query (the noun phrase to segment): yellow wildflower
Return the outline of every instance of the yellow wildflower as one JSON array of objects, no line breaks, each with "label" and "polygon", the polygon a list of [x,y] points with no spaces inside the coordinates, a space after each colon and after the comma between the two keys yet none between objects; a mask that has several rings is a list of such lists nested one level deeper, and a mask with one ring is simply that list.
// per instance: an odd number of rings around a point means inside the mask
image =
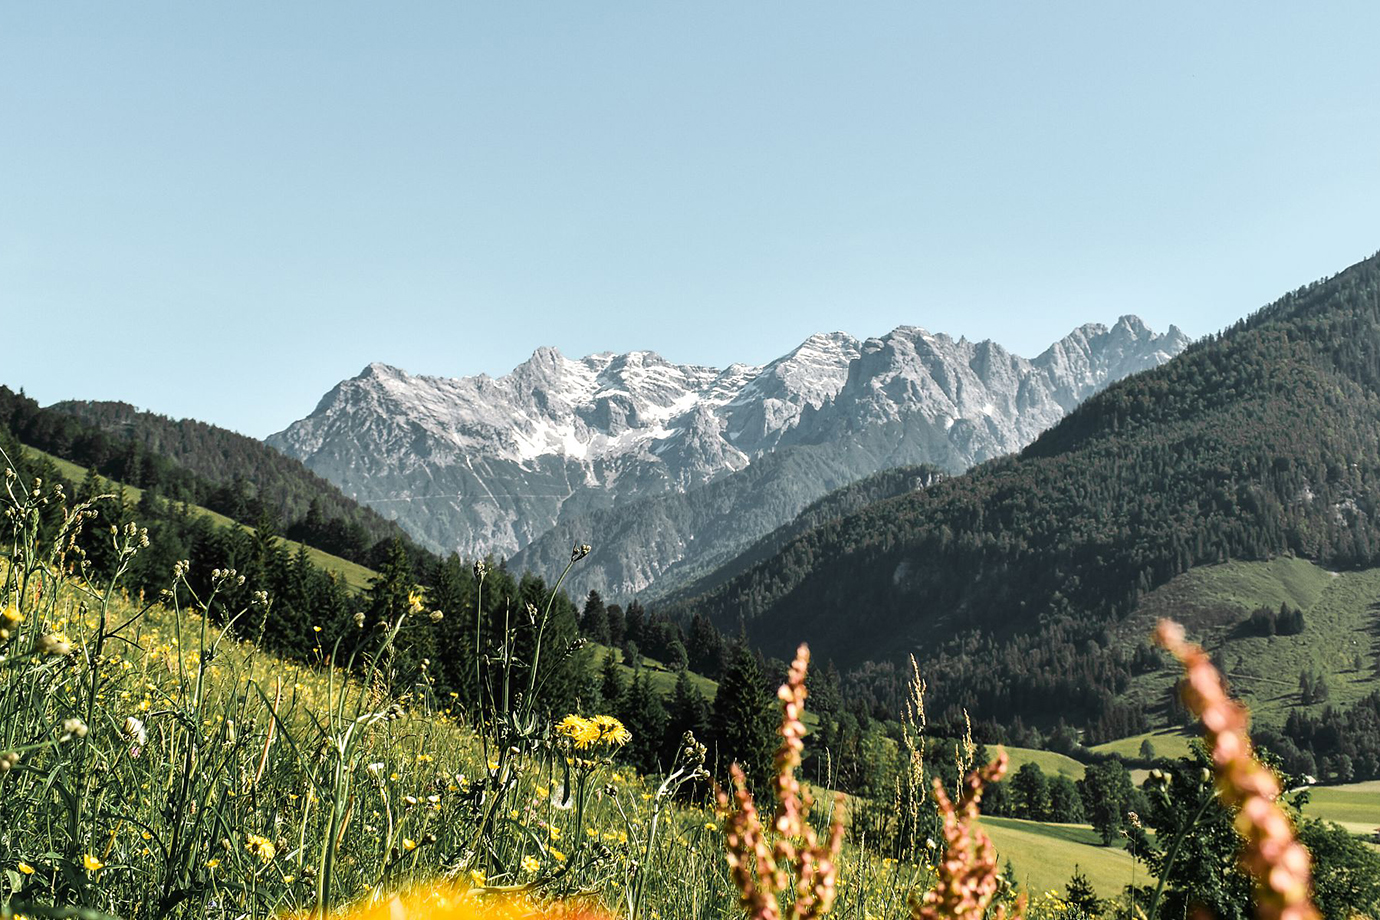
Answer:
[{"label": "yellow wildflower", "polygon": [[539,867],[539,862],[533,855],[529,855],[522,857],[521,866],[524,872],[535,873]]},{"label": "yellow wildflower", "polygon": [[591,746],[599,740],[599,731],[592,721],[571,713],[565,717],[556,727],[558,733],[565,736],[571,740],[577,748],[586,748]]},{"label": "yellow wildflower", "polygon": [[86,870],[90,872],[96,872],[104,867],[104,863],[95,856],[89,853],[83,855],[82,862]]},{"label": "yellow wildflower", "polygon": [[410,851],[416,848],[417,843],[409,838],[404,838],[402,842],[403,849],[406,851]]},{"label": "yellow wildflower", "polygon": [[12,602],[0,614],[0,640],[6,640],[10,638],[11,630],[17,627],[24,620]]},{"label": "yellow wildflower", "polygon": [[631,738],[631,734],[617,718],[607,715],[597,715],[590,720],[592,725],[598,730],[600,742],[607,743],[617,747],[625,745]]},{"label": "yellow wildflower", "polygon": [[30,865],[24,862],[20,861],[17,867],[20,872],[25,875],[30,875],[35,872],[34,868]]},{"label": "yellow wildflower", "polygon": [[266,863],[270,861],[276,856],[276,846],[265,837],[255,834],[249,834],[246,839],[246,849]]}]

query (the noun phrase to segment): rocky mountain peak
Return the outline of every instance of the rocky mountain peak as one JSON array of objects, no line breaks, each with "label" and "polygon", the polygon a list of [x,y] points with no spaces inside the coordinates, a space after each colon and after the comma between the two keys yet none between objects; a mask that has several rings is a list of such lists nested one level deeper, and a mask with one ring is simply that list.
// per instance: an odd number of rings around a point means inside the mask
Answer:
[{"label": "rocky mountain peak", "polygon": [[1177,329],[1159,337],[1130,315],[1110,329],[1096,324],[1080,327],[1032,361],[1011,354],[995,342],[971,343],[909,325],[863,342],[844,332],[818,333],[767,365],[733,364],[726,368],[676,364],[651,351],[605,352],[574,360],[545,345],[506,375],[453,378],[421,376],[378,362],[329,391],[312,414],[267,439],[271,445],[303,462],[362,502],[397,517],[416,537],[445,552],[511,554],[564,518],[672,492],[681,493],[742,471],[767,453],[800,444],[844,444],[864,459],[845,467],[861,476],[893,464],[930,462],[955,471],[981,459],[1021,448],[1086,395],[1127,373],[1164,362],[1188,343]]}]

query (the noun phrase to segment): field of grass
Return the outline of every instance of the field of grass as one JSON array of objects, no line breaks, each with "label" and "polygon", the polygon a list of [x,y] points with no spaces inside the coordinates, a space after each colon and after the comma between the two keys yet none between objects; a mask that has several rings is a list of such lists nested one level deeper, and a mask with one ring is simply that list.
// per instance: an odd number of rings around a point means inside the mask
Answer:
[{"label": "field of grass", "polygon": [[[649,676],[652,686],[663,696],[668,696],[673,692],[677,679],[677,673],[659,661],[642,655],[642,667]],[[589,643],[587,647],[592,667],[597,670],[601,667],[607,655],[612,654],[620,669],[625,680],[630,680],[634,670],[624,663],[622,650],[597,643]],[[717,693],[717,682],[693,672],[688,672],[692,683],[706,700],[712,703]]]},{"label": "field of grass", "polygon": [[487,741],[427,701],[425,684],[391,689],[376,676],[366,679],[273,658],[189,611],[135,610],[116,592],[104,614],[79,582],[19,593],[19,609],[0,641],[8,650],[43,647],[40,636],[63,634],[73,652],[0,657],[0,751],[18,751],[18,768],[0,772],[0,904],[74,904],[117,917],[266,917],[306,911],[322,891],[334,903],[387,895],[414,882],[456,873],[470,885],[535,885],[551,896],[593,889],[615,904],[643,884],[644,910],[665,916],[718,917],[732,901],[718,828],[706,808],[674,804],[632,771],[612,765],[594,748],[569,761],[566,752],[510,737],[500,745]]},{"label": "field of grass", "polygon": [[1097,833],[1088,825],[1047,824],[1010,818],[982,817],[981,824],[992,839],[1003,866],[1009,858],[1016,872],[1017,881],[1033,894],[1053,890],[1062,892],[1076,865],[1104,898],[1117,893],[1134,878],[1139,883],[1144,883],[1146,876],[1144,867],[1136,864],[1126,851],[1118,847],[1103,847]]},{"label": "field of grass", "polygon": [[1005,750],[1010,761],[1008,773],[1013,774],[1025,763],[1036,763],[1047,776],[1064,775],[1076,781],[1083,779],[1086,769],[1085,765],[1071,757],[1053,752],[1041,750],[1002,745],[993,745],[990,749],[994,757],[997,750]]},{"label": "field of grass", "polygon": [[[1146,643],[1157,618],[1170,617],[1184,623],[1191,638],[1203,644],[1224,663],[1233,691],[1250,706],[1257,723],[1277,726],[1297,707],[1316,713],[1327,705],[1347,706],[1380,687],[1375,670],[1377,636],[1380,632],[1380,569],[1334,573],[1299,558],[1283,557],[1265,562],[1234,562],[1194,569],[1146,596],[1133,614],[1118,627],[1117,640],[1129,648]],[[1282,602],[1304,610],[1305,628],[1301,635],[1264,637],[1242,635],[1238,627],[1257,606],[1278,608]],[[1134,678],[1126,696],[1134,704],[1158,708],[1167,697],[1178,671],[1168,668]],[[1325,674],[1331,699],[1302,708],[1298,691],[1300,674],[1305,671]]]},{"label": "field of grass", "polygon": [[1341,825],[1355,834],[1370,838],[1380,832],[1380,779],[1365,782],[1334,786],[1318,787],[1310,791],[1310,800],[1302,811],[1307,816],[1323,818]]},{"label": "field of grass", "polygon": [[1094,746],[1089,750],[1101,754],[1113,754],[1129,759],[1139,758],[1143,742],[1150,741],[1156,756],[1174,759],[1188,756],[1190,750],[1189,743],[1200,736],[1197,732],[1172,729],[1162,729],[1120,739]]},{"label": "field of grass", "polygon": [[[336,573],[354,592],[363,591],[377,575],[373,570],[353,562],[308,546],[307,554],[313,565],[324,571]],[[67,478],[76,483],[82,482],[88,473],[86,468],[33,448],[25,446],[25,450],[32,456],[50,461]],[[190,509],[193,514],[207,517],[219,527],[236,527],[252,532],[253,528],[239,523],[224,515],[200,506],[192,505]],[[143,490],[134,487],[124,486],[127,502],[132,508],[142,500]],[[302,544],[281,537],[278,542],[290,553],[296,553]],[[111,482],[112,489],[119,488],[119,483]]]}]

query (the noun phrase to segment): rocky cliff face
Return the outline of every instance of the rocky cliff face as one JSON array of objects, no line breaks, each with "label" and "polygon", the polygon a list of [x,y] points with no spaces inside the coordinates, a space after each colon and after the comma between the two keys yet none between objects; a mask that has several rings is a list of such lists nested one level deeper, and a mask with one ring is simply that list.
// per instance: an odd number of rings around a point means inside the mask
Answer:
[{"label": "rocky cliff face", "polygon": [[[575,587],[601,586],[615,596],[642,591],[670,568],[696,569],[694,544],[715,547],[714,557],[771,531],[829,490],[886,467],[929,462],[952,472],[1024,446],[1077,403],[1118,378],[1166,362],[1188,344],[1177,328],[1158,336],[1133,317],[1123,317],[1115,326],[1083,325],[1031,361],[989,342],[971,343],[909,326],[863,342],[841,333],[814,336],[765,367],[673,365],[653,353],[599,354],[574,361],[547,347],[503,377],[444,378],[417,376],[378,363],[331,389],[313,413],[267,441],[388,516],[439,551],[508,556],[550,536],[514,561],[544,565],[551,554],[569,553],[569,536],[580,531],[597,550],[583,565]],[[600,563],[617,532],[638,543],[669,516],[679,522],[642,551],[656,557],[629,564],[630,544]],[[706,520],[748,521],[729,536]],[[696,495],[711,483],[718,487],[702,494],[714,511],[695,509]],[[783,457],[749,475],[748,468],[783,450]]]}]

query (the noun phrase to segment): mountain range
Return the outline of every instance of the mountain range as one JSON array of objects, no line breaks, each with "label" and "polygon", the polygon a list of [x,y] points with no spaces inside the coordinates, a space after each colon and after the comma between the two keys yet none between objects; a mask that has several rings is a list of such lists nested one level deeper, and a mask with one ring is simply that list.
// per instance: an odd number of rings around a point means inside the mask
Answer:
[{"label": "mountain range", "polygon": [[949,473],[1021,448],[1091,394],[1128,374],[1164,363],[1189,344],[1178,328],[1157,335],[1129,315],[1110,326],[1084,324],[1029,361],[990,341],[971,342],[907,325],[862,342],[844,333],[818,334],[769,364],[720,368],[674,364],[651,352],[601,353],[576,360],[544,347],[506,376],[453,378],[414,375],[377,363],[331,389],[311,414],[266,440],[366,505],[400,522],[416,539],[440,552],[511,557],[513,566],[549,572],[562,566],[572,543],[591,542],[596,550],[574,575],[571,590],[599,589],[615,596],[664,592],[698,575],[790,520],[812,501],[873,472],[906,464],[930,464]]},{"label": "mountain range", "polygon": [[[847,669],[878,667],[916,654],[929,682],[935,712],[967,710],[1001,721],[1066,719],[1096,726],[1099,737],[1120,737],[1143,729],[1145,713],[1167,701],[1126,700],[1136,675],[1165,666],[1147,644],[1152,622],[1141,622],[1141,600],[1185,573],[1228,562],[1299,558],[1332,572],[1380,567],[1380,266],[1374,256],[1331,278],[1300,289],[1217,335],[1201,340],[1166,365],[1122,380],[1089,399],[1022,451],[814,525],[691,598],[662,608],[670,617],[698,614],[747,637],[767,654],[783,656],[803,640]],[[1347,655],[1371,655],[1378,623],[1372,599],[1359,600],[1364,627],[1349,639]],[[1293,639],[1302,651],[1333,639],[1316,620]],[[1350,656],[1325,662],[1329,671],[1357,670]],[[1245,611],[1200,626],[1231,629]],[[1298,672],[1284,672],[1275,681],[1292,691]]]}]

